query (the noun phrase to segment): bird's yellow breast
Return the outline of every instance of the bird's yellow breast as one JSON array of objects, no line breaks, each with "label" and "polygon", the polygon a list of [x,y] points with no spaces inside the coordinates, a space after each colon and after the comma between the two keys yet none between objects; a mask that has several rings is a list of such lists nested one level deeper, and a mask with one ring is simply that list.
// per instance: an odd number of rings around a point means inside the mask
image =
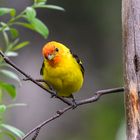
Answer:
[{"label": "bird's yellow breast", "polygon": [[77,91],[82,87],[83,81],[83,76],[79,65],[76,61],[72,56],[73,55],[67,55],[67,57],[64,56],[63,61],[62,61],[58,64],[53,66],[49,64],[50,63],[46,60],[44,60],[43,76],[44,80],[48,81],[53,87],[57,92],[59,96],[69,97],[71,94]]}]

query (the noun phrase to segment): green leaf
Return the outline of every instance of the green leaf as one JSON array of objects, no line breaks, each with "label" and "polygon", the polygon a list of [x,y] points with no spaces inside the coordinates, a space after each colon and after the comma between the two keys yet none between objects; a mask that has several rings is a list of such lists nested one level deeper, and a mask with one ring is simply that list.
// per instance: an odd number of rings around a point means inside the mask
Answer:
[{"label": "green leaf", "polygon": [[0,73],[1,73],[7,76],[8,77],[13,79],[19,83],[20,83],[20,79],[18,78],[17,74],[16,74],[11,71],[2,69],[1,71],[0,69]]},{"label": "green leaf", "polygon": [[18,53],[16,52],[9,51],[4,54],[8,57],[13,57],[18,56]]},{"label": "green leaf", "polygon": [[7,107],[4,105],[0,105],[0,113],[4,113],[5,112]]},{"label": "green leaf", "polygon": [[1,25],[5,27],[4,31],[9,31],[10,29],[10,28],[6,23],[2,22],[0,22]]},{"label": "green leaf", "polygon": [[65,11],[65,9],[59,6],[53,5],[35,5],[35,8],[45,8],[52,9],[56,10]]},{"label": "green leaf", "polygon": [[16,12],[16,10],[12,8],[0,8],[0,16],[2,16],[6,14],[10,13],[11,16],[15,16]]},{"label": "green leaf", "polygon": [[8,110],[10,108],[16,107],[19,107],[24,106],[22,107],[27,106],[27,104],[21,103],[17,103],[13,104],[7,105]]},{"label": "green leaf", "polygon": [[39,19],[35,18],[33,20],[29,20],[29,21],[32,25],[33,26],[35,31],[39,33],[45,38],[47,38],[49,33],[47,26],[41,21]]},{"label": "green leaf", "polygon": [[0,62],[0,67],[9,67],[9,63],[8,65],[7,63],[3,61],[4,62]]},{"label": "green leaf", "polygon": [[3,34],[6,47],[8,47],[9,43],[9,38],[7,32],[3,31]]},{"label": "green leaf", "polygon": [[27,7],[25,11],[26,13],[26,18],[30,20],[34,19],[36,16],[36,10],[35,12],[34,8],[30,7]]},{"label": "green leaf", "polygon": [[8,50],[6,51],[11,51],[14,46],[18,44],[19,40],[19,38],[16,38],[14,41],[10,42],[8,46]]},{"label": "green leaf", "polygon": [[23,22],[15,22],[14,24],[22,26],[31,30],[34,30],[34,28],[31,24]]},{"label": "green leaf", "polygon": [[19,44],[12,48],[13,51],[14,49],[14,51],[22,48],[28,45],[29,43],[29,41],[25,41],[20,43]]},{"label": "green leaf", "polygon": [[10,31],[11,35],[13,38],[17,38],[19,35],[18,29],[17,31],[15,28],[10,28]]},{"label": "green leaf", "polygon": [[24,16],[25,19],[32,25],[33,29],[34,30],[40,34],[45,38],[47,38],[49,33],[47,26],[40,20],[39,19],[34,17],[35,18],[29,18],[28,16]]},{"label": "green leaf", "polygon": [[42,5],[46,3],[48,1],[46,0],[34,0],[34,3],[37,4],[42,4]]},{"label": "green leaf", "polygon": [[6,124],[2,124],[4,123],[0,124],[0,127],[5,129],[11,132],[20,138],[24,137],[25,135],[22,131],[10,125]]},{"label": "green leaf", "polygon": [[0,81],[0,88],[3,90],[7,91],[7,92],[11,97],[12,98],[14,99],[16,96],[16,89],[14,85]]},{"label": "green leaf", "polygon": [[7,131],[2,131],[4,130],[0,131],[0,139],[4,139],[2,138],[6,136],[9,138],[11,139],[9,140],[16,140],[16,137],[11,133]]},{"label": "green leaf", "polygon": [[13,18],[16,14],[16,10],[12,8],[10,12],[10,14]]}]

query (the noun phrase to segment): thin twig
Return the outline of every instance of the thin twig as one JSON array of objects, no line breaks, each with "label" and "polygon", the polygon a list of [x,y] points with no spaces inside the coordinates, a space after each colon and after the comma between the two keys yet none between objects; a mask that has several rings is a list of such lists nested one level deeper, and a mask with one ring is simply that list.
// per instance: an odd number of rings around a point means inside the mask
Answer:
[{"label": "thin twig", "polygon": [[23,140],[24,140],[30,135],[37,130],[40,129],[45,125],[59,117],[64,113],[74,107],[71,106],[69,106],[67,107],[62,110],[57,111],[55,115],[50,118],[46,120],[42,123],[38,125],[38,126],[34,128],[25,135],[22,139]]},{"label": "thin twig", "polygon": [[100,90],[95,92],[94,95],[90,98],[81,100],[76,103],[79,105],[81,105],[91,103],[96,101],[100,99],[101,96],[107,94],[112,93],[123,92],[124,91],[124,87],[117,87],[119,88],[115,88]]},{"label": "thin twig", "polygon": [[[33,79],[37,82],[46,84],[51,91],[53,91],[51,90],[55,91],[51,85],[50,86],[49,82],[43,79]],[[30,79],[26,79],[28,78],[24,79],[22,80],[24,81],[30,81]]]},{"label": "thin twig", "polygon": [[[124,88],[122,87],[118,87],[120,88],[115,88],[102,90],[96,91],[92,97],[75,102],[77,103],[77,107],[85,104],[92,103],[100,99],[100,97],[106,94],[110,94],[119,92],[123,92],[124,90]],[[42,123],[37,126],[27,133],[21,140],[25,140],[28,136],[35,132],[36,132],[34,136],[38,135],[39,132],[41,128],[50,122],[58,118],[63,114],[69,110],[74,108],[71,106],[69,106],[65,108],[56,112],[56,114],[50,118],[46,120]],[[35,138],[34,140],[37,138],[35,137]]]},{"label": "thin twig", "polygon": [[5,55],[0,49],[0,55],[2,56],[6,63],[10,65],[19,72],[23,75],[28,79],[30,79],[31,82],[32,80],[32,82],[40,87],[52,95],[56,95],[54,96],[59,99],[68,105],[71,105],[72,107],[72,103],[68,100],[58,96],[54,90],[49,90],[46,88],[41,84],[34,80],[31,76],[27,74],[18,67],[6,56]]},{"label": "thin twig", "polygon": [[33,138],[32,139],[32,140],[36,140],[36,139],[39,134],[41,128],[36,129],[36,132]]}]

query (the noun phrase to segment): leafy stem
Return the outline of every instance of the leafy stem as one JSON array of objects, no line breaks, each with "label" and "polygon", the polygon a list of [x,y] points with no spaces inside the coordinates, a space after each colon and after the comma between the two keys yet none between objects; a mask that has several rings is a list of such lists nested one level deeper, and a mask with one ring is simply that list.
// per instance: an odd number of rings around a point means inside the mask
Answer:
[{"label": "leafy stem", "polygon": [[0,32],[4,31],[6,28],[12,26],[18,19],[22,18],[25,13],[25,10],[23,11],[18,15],[14,17],[11,18],[6,24],[1,27]]}]

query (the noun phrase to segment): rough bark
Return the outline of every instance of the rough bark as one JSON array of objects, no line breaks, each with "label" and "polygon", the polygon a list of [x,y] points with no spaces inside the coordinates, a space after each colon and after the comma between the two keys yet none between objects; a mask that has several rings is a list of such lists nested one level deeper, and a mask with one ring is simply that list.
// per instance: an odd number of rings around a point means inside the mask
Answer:
[{"label": "rough bark", "polygon": [[127,140],[140,140],[140,100],[139,102],[140,98],[140,0],[122,0],[122,19],[123,39],[123,45],[124,65],[124,71],[125,91],[125,104],[126,110],[127,128]]}]

